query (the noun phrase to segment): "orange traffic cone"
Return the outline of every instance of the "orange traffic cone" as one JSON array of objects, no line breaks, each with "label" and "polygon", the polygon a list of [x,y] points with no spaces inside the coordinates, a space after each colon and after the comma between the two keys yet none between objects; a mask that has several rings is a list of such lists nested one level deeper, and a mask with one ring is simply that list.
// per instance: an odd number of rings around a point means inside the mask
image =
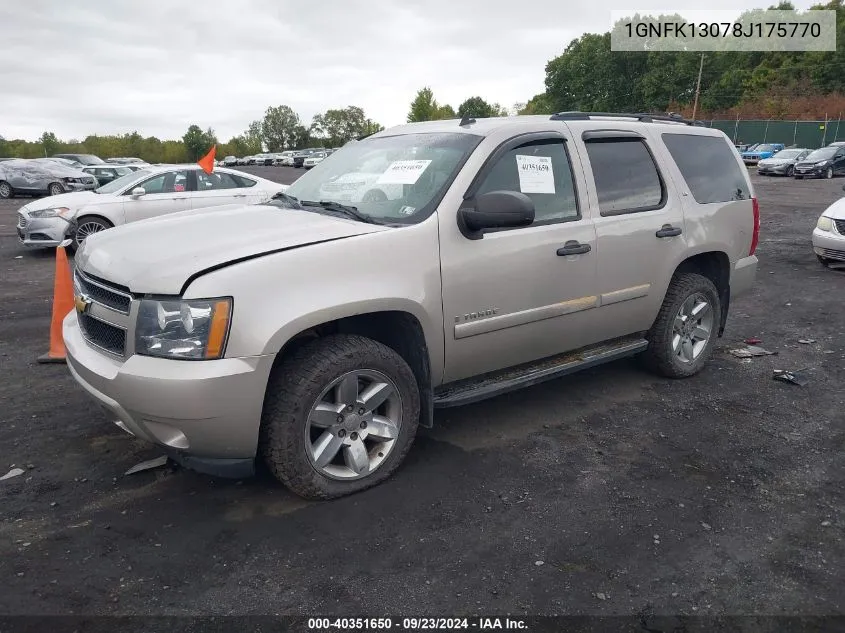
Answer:
[{"label": "orange traffic cone", "polygon": [[70,267],[65,248],[69,241],[65,241],[56,249],[56,265],[54,285],[54,295],[52,309],[52,319],[50,333],[50,347],[48,352],[38,358],[38,363],[66,363],[66,352],[63,340],[62,329],[62,323],[66,315],[74,309],[74,300],[73,285]]}]

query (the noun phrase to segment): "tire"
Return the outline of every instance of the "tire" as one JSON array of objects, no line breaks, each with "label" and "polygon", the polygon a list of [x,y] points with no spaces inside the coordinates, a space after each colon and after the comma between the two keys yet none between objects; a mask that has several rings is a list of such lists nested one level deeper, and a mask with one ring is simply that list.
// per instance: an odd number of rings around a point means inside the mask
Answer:
[{"label": "tire", "polygon": [[[376,485],[388,478],[402,462],[412,443],[418,427],[420,408],[419,390],[414,374],[405,361],[392,349],[371,339],[355,335],[331,335],[304,345],[282,361],[273,371],[269,380],[263,408],[259,449],[272,474],[295,494],[308,499],[330,499],[358,492]],[[381,425],[385,419],[394,423],[389,432],[383,432],[393,440],[378,440],[358,434],[358,430],[367,428],[369,434],[375,428],[373,418],[362,405],[361,399],[368,391],[357,391],[372,376],[380,384],[392,383],[389,398],[376,407]],[[331,388],[333,383],[352,379],[359,408],[350,412],[343,403],[354,398]],[[356,474],[350,465],[350,456],[359,444],[358,455],[365,455],[367,474]],[[337,447],[318,457],[316,447],[322,438]],[[311,417],[318,404],[323,407],[324,419]],[[312,424],[311,419],[320,419],[320,424]],[[365,371],[372,375],[358,379]],[[331,456],[325,464],[325,454]]]},{"label": "tire", "polygon": [[792,166],[788,166],[786,170],[786,177],[790,177],[794,176],[794,167]]},{"label": "tire", "polygon": [[820,264],[826,267],[828,267],[830,260],[819,255],[816,255],[817,258]]},{"label": "tire", "polygon": [[825,173],[825,178],[828,179],[832,179],[834,175],[833,169],[832,167],[828,167]]},{"label": "tire", "polygon": [[[660,375],[671,378],[685,378],[699,373],[711,355],[718,333],[721,316],[721,306],[718,291],[710,280],[698,273],[680,273],[673,277],[656,320],[646,336],[649,345],[642,358],[649,368]],[[695,312],[698,307],[697,302],[708,303],[707,313]],[[700,336],[704,329],[710,330],[705,340],[696,340],[696,333]],[[692,336],[690,344],[683,343],[688,333]],[[694,315],[692,321],[689,317],[679,321],[684,314]]]},{"label": "tire", "polygon": [[73,234],[72,238],[71,251],[74,252],[79,248],[86,237],[91,234],[113,228],[113,224],[102,218],[94,216],[83,216],[76,221],[76,229]]},{"label": "tire", "polygon": [[8,183],[4,181],[0,181],[0,199],[10,199],[14,197],[14,193],[11,187]]},{"label": "tire", "polygon": [[50,196],[59,195],[64,193],[64,189],[60,183],[54,182],[48,186],[48,195]]}]

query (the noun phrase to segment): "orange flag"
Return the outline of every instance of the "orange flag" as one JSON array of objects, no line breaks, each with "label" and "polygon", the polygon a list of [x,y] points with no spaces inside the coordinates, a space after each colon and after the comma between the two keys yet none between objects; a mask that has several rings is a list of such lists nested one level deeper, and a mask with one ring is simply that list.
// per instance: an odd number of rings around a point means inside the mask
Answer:
[{"label": "orange flag", "polygon": [[215,162],[216,146],[215,144],[206,155],[197,162],[198,164],[206,173],[211,174],[213,170]]}]

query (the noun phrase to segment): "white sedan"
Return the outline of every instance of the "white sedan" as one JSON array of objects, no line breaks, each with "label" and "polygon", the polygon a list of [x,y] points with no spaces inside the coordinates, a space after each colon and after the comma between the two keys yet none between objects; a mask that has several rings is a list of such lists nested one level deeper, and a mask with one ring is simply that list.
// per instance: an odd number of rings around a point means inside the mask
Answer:
[{"label": "white sedan", "polygon": [[329,155],[325,152],[315,152],[303,160],[303,166],[306,170],[312,168],[324,160]]},{"label": "white sedan", "polygon": [[229,204],[258,204],[268,201],[275,194],[286,190],[287,186],[245,173],[228,169],[216,169],[209,175],[196,165],[161,165],[150,166],[121,177],[93,191],[68,193],[33,201],[19,209],[17,231],[20,242],[29,247],[55,247],[68,238],[74,239],[70,248],[76,249],[88,235],[123,224],[187,210]]}]

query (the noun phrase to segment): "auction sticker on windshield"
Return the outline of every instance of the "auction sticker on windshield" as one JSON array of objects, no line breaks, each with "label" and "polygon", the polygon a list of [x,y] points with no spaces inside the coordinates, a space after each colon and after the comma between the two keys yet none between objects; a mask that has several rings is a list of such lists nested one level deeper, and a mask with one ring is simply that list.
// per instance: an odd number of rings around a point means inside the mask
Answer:
[{"label": "auction sticker on windshield", "polygon": [[530,193],[555,194],[555,186],[552,162],[551,157],[539,156],[516,155],[520,187],[521,193]]},{"label": "auction sticker on windshield", "polygon": [[432,160],[401,160],[391,163],[377,181],[377,184],[415,184]]}]

